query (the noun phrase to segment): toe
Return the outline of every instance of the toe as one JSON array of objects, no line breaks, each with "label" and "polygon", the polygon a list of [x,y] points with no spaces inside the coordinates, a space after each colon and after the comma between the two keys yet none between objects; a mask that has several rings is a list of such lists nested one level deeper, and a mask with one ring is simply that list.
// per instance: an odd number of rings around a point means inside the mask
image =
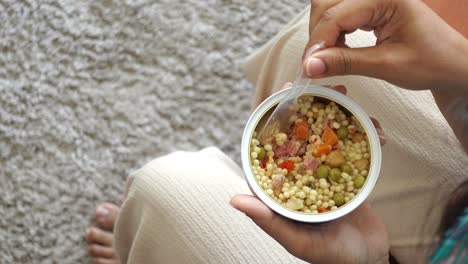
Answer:
[{"label": "toe", "polygon": [[110,259],[115,258],[115,253],[113,247],[98,245],[100,244],[91,244],[88,248],[88,252],[90,256],[98,258],[108,258]]},{"label": "toe", "polygon": [[112,246],[113,234],[111,233],[95,227],[91,227],[87,229],[86,234],[86,240],[90,243],[97,243],[99,244],[108,246]]},{"label": "toe", "polygon": [[106,230],[111,231],[112,231],[119,212],[120,208],[114,204],[108,203],[105,203],[98,205],[96,209],[96,219],[99,226]]},{"label": "toe", "polygon": [[93,258],[92,261],[93,264],[117,264],[117,261],[114,259],[98,258]]}]

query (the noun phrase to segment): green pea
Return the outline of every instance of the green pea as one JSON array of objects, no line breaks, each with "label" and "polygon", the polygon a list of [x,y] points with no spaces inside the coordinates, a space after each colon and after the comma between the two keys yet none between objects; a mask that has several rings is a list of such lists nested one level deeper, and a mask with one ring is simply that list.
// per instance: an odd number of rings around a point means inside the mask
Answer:
[{"label": "green pea", "polygon": [[336,133],[339,138],[343,140],[343,139],[347,138],[348,134],[348,128],[346,126],[342,126],[338,129],[337,129]]},{"label": "green pea", "polygon": [[317,169],[316,173],[316,177],[319,178],[327,178],[329,174],[329,168],[325,166],[321,166]]},{"label": "green pea", "polygon": [[261,161],[263,160],[266,154],[266,150],[263,148],[261,148],[261,149],[257,156],[257,159]]},{"label": "green pea", "polygon": [[343,164],[341,168],[343,172],[344,172],[351,175],[353,171],[352,167],[350,166],[352,165],[347,164]]},{"label": "green pea", "polygon": [[361,188],[363,186],[365,181],[365,177],[361,175],[357,176],[354,180],[354,186],[357,188]]},{"label": "green pea", "polygon": [[333,199],[335,203],[336,206],[340,206],[344,204],[345,202],[345,198],[343,194],[339,193],[335,193],[333,197]]},{"label": "green pea", "polygon": [[342,174],[341,170],[337,168],[332,168],[329,174],[330,181],[331,180],[335,182],[338,182],[341,178],[341,172]]}]

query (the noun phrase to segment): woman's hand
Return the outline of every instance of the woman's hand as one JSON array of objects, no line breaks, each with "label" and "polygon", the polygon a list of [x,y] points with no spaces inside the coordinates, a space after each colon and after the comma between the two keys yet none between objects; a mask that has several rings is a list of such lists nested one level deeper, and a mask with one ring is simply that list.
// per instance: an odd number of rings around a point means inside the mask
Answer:
[{"label": "woman's hand", "polygon": [[[350,214],[331,222],[320,224],[306,224],[289,220],[275,213],[255,197],[248,195],[236,195],[231,201],[232,206],[244,213],[249,217],[260,227],[293,255],[304,260],[315,264],[326,263],[388,263],[389,255],[389,249],[388,236],[384,225],[378,217],[373,213],[369,204],[365,202]],[[385,143],[384,133],[377,120],[371,118],[379,134],[381,144]],[[346,95],[346,87],[339,85],[330,88]],[[292,84],[288,83],[283,88],[287,88]]]},{"label": "woman's hand", "polygon": [[232,206],[238,210],[244,213],[249,217],[261,228],[293,255],[306,261],[315,264],[328,263],[355,263],[357,264],[368,263],[376,264],[381,263],[388,263],[389,257],[389,249],[388,238],[385,227],[378,217],[373,213],[369,204],[365,202],[359,207],[351,213],[341,218],[328,223],[318,224],[306,224],[289,220],[271,211],[268,207],[255,197],[248,195],[236,195],[231,201]]},{"label": "woman's hand", "polygon": [[[420,0],[313,0],[311,9],[309,33],[310,37],[307,48],[324,40],[327,49],[319,52],[304,60],[304,71],[308,77],[318,78],[337,75],[362,75],[378,78],[408,89],[430,89],[434,90],[446,88],[466,91],[468,87],[468,67],[466,61],[468,54],[468,41],[459,33],[451,27]],[[378,39],[375,47],[355,48],[348,48],[345,44],[345,35],[358,29],[373,30]]]}]

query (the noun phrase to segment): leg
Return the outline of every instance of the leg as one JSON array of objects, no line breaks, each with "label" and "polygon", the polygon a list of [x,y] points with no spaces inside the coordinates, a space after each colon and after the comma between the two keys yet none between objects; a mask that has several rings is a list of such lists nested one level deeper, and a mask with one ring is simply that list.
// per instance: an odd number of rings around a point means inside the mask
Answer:
[{"label": "leg", "polygon": [[237,193],[250,193],[239,167],[219,150],[214,148],[210,148],[197,152],[177,152],[154,160],[132,175],[126,198],[119,215],[115,231],[115,246],[122,263],[300,263],[300,261],[288,254],[279,244],[262,232],[249,220],[229,205],[230,198]]}]

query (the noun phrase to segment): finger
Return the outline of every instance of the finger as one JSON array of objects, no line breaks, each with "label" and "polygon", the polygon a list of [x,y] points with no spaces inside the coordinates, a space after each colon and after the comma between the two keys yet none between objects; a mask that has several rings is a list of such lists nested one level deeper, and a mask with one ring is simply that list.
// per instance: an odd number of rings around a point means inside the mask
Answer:
[{"label": "finger", "polygon": [[[309,27],[309,40],[311,36],[313,31],[314,31],[317,24],[318,23],[323,12],[343,1],[344,0],[311,0],[310,10]],[[306,51],[313,46],[313,45],[318,43],[319,42],[312,43],[310,40],[305,49],[304,55],[305,53],[306,55]]]},{"label": "finger", "polygon": [[345,95],[347,94],[347,88],[343,85],[337,85],[330,88]]},{"label": "finger", "polygon": [[371,116],[369,116],[372,122],[376,129],[377,128],[382,128],[379,121],[375,118]]},{"label": "finger", "polygon": [[289,251],[294,250],[293,245],[296,240],[298,235],[302,235],[299,228],[297,228],[298,223],[293,223],[270,210],[268,207],[255,197],[248,195],[237,195],[231,199],[231,205],[238,210],[244,213],[253,220],[256,224],[273,238],[285,247]]},{"label": "finger", "polygon": [[380,143],[382,146],[385,145],[386,141],[386,137],[384,131],[381,126],[379,121],[373,117],[370,117],[371,120],[376,129],[377,133],[378,134]]},{"label": "finger", "polygon": [[317,53],[305,59],[303,64],[305,76],[311,78],[320,78],[339,75],[361,75],[383,79],[392,74],[388,69],[387,65],[391,65],[388,63],[387,48],[384,44],[376,47],[356,48],[341,48],[337,47],[333,48],[328,48]]},{"label": "finger", "polygon": [[292,86],[292,82],[287,82],[287,84],[286,82],[280,90],[282,90],[290,88]]},{"label": "finger", "polygon": [[385,24],[391,18],[394,11],[394,5],[380,3],[380,1],[356,0],[346,0],[338,3],[321,12],[321,15],[313,31],[310,32],[310,42],[317,43],[324,40],[326,47],[334,47],[341,33],[352,32],[360,28],[374,28]]}]

